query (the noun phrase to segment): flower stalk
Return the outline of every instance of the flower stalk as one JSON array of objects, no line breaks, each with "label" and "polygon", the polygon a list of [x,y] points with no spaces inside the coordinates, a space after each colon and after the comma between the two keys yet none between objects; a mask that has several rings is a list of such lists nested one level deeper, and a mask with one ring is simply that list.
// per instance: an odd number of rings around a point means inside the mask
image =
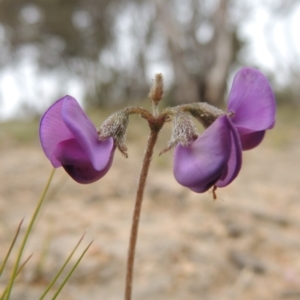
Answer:
[{"label": "flower stalk", "polygon": [[125,294],[125,300],[131,300],[132,289],[133,275],[134,262],[135,256],[135,251],[138,233],[139,223],[142,204],[145,186],[153,151],[159,132],[159,130],[152,129],[148,139],[146,151],[144,157],[139,179],[138,187],[136,195],[134,211],[132,220],[132,224],[130,238],[128,254],[127,263]]}]

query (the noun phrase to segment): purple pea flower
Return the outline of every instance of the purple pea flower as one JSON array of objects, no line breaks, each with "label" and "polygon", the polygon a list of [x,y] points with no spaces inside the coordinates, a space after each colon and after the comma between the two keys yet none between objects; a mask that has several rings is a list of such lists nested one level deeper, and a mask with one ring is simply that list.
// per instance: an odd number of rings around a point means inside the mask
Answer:
[{"label": "purple pea flower", "polygon": [[86,184],[96,181],[103,177],[108,171],[112,164],[115,147],[114,139],[110,137],[103,141],[100,141],[95,127],[74,98],[70,96],[65,96],[57,101],[46,111],[41,120],[40,125],[40,139],[42,147],[47,157],[55,168],[62,166],[65,170],[73,179],[79,183]]},{"label": "purple pea flower", "polygon": [[173,171],[176,179],[180,184],[187,187],[196,192],[201,193],[206,191],[215,185],[219,187],[228,185],[237,175],[241,167],[242,156],[241,153],[241,143],[237,131],[227,116],[223,115],[215,120],[212,125],[207,128],[200,136],[187,147],[178,144],[175,150]]},{"label": "purple pea flower", "polygon": [[173,171],[175,178],[180,184],[187,187],[196,192],[201,193],[206,191],[212,187],[224,187],[231,183],[236,177],[241,169],[242,161],[242,150],[247,150],[256,147],[262,140],[267,129],[271,129],[275,123],[275,116],[276,108],[275,99],[269,83],[265,76],[257,70],[252,68],[243,68],[235,76],[229,98],[228,104],[229,116],[226,115],[220,116],[196,139],[190,142],[187,148],[178,143],[175,150]]}]

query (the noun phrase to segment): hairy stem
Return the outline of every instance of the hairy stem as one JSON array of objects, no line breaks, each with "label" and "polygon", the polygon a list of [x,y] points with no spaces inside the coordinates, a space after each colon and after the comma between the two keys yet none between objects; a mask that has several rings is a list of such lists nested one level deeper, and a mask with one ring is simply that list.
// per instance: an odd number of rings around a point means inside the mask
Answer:
[{"label": "hairy stem", "polygon": [[151,127],[150,125],[151,130],[147,145],[146,151],[144,156],[143,163],[140,175],[136,198],[135,206],[133,216],[129,246],[127,264],[126,284],[125,291],[125,300],[131,300],[132,288],[133,271],[135,255],[135,251],[138,233],[139,222],[142,203],[145,185],[152,156],[154,147],[156,142],[159,131],[162,126],[156,127]]}]

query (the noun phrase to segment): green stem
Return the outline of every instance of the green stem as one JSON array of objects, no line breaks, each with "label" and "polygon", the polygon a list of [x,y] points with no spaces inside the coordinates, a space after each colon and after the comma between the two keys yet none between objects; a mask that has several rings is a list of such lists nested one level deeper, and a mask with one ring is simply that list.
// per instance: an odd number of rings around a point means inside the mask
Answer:
[{"label": "green stem", "polygon": [[61,284],[56,292],[51,299],[51,300],[55,300],[60,293],[62,289],[65,285],[71,276],[74,272],[78,265],[89,248],[93,242],[92,240],[82,253],[79,258],[76,262],[75,264],[67,275],[66,277]]},{"label": "green stem", "polygon": [[23,218],[19,224],[19,225],[16,232],[12,242],[4,260],[1,267],[0,268],[0,278],[4,269],[8,259],[14,246],[18,236],[19,236],[20,231],[24,218]]},{"label": "green stem", "polygon": [[39,299],[40,300],[44,299],[44,298],[55,283],[65,268],[75,252],[81,243],[85,235],[84,233],[83,235],[80,239],[78,243],[77,243],[75,247],[70,254],[63,265],[55,276],[49,284],[45,290],[42,295]]},{"label": "green stem", "polygon": [[[19,268],[16,274],[16,277],[20,274],[27,263],[33,255],[32,253],[22,264]],[[3,292],[0,298],[0,300],[3,300],[7,292],[8,287],[6,287],[6,288]]]},{"label": "green stem", "polygon": [[55,169],[53,169],[50,175],[46,185],[38,203],[35,210],[28,227],[27,229],[20,248],[12,273],[8,286],[6,299],[9,300],[12,289],[17,273],[20,261],[27,241],[32,228],[37,216],[50,185],[53,177],[54,175]]}]

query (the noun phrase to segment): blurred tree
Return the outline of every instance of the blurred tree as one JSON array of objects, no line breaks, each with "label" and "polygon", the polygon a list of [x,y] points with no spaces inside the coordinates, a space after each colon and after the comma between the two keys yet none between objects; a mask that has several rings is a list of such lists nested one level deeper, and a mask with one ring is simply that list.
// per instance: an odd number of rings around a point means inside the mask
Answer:
[{"label": "blurred tree", "polygon": [[[162,65],[162,71],[170,70],[172,92],[169,95],[170,101],[177,103],[204,101],[213,103],[222,102],[229,70],[236,59],[241,45],[234,26],[229,20],[228,13],[231,4],[229,0],[212,1],[180,0],[149,1],[128,0],[124,1],[110,0],[1,0],[0,5],[0,37],[3,31],[3,42],[1,48],[0,66],[21,60],[25,54],[33,56],[42,70],[56,70],[65,74],[76,74],[85,83],[86,97],[90,102],[103,103],[108,99],[112,102],[144,98],[148,91],[148,78],[152,65]],[[57,78],[63,82],[62,77]]]},{"label": "blurred tree", "polygon": [[41,67],[56,67],[59,63],[78,58],[83,58],[89,60],[97,60],[100,48],[109,42],[110,36],[111,20],[106,12],[102,7],[106,7],[108,1],[104,0],[99,1],[87,0],[83,1],[77,0],[70,1],[66,0],[4,0],[0,2],[0,24],[4,27],[7,39],[9,40],[11,51],[15,54],[23,47],[27,45],[36,47],[38,51],[38,57]]},{"label": "blurred tree", "polygon": [[[174,73],[176,87],[175,92],[175,96],[176,102],[190,102],[205,101],[216,104],[220,104],[223,100],[224,93],[226,89],[226,79],[228,75],[230,66],[236,59],[240,46],[234,27],[228,20],[228,14],[229,0],[213,1],[202,1],[200,6],[199,1],[188,0],[184,2],[180,1],[164,1],[156,0],[157,16],[162,25],[167,43]],[[169,7],[174,7],[171,11]]]},{"label": "blurred tree", "polygon": [[[270,52],[277,58],[274,61],[276,70],[280,70],[280,77],[285,77],[285,84],[277,88],[276,94],[278,103],[300,105],[300,57],[299,46],[295,43],[295,39],[292,35],[291,28],[291,16],[299,4],[299,1],[295,0],[279,0],[274,2],[270,1],[266,1],[265,4],[270,12],[271,16],[265,27],[264,31],[266,42]],[[284,33],[287,55],[284,55],[279,48],[278,44],[274,38],[275,31],[271,22],[271,20],[285,20]]]}]

